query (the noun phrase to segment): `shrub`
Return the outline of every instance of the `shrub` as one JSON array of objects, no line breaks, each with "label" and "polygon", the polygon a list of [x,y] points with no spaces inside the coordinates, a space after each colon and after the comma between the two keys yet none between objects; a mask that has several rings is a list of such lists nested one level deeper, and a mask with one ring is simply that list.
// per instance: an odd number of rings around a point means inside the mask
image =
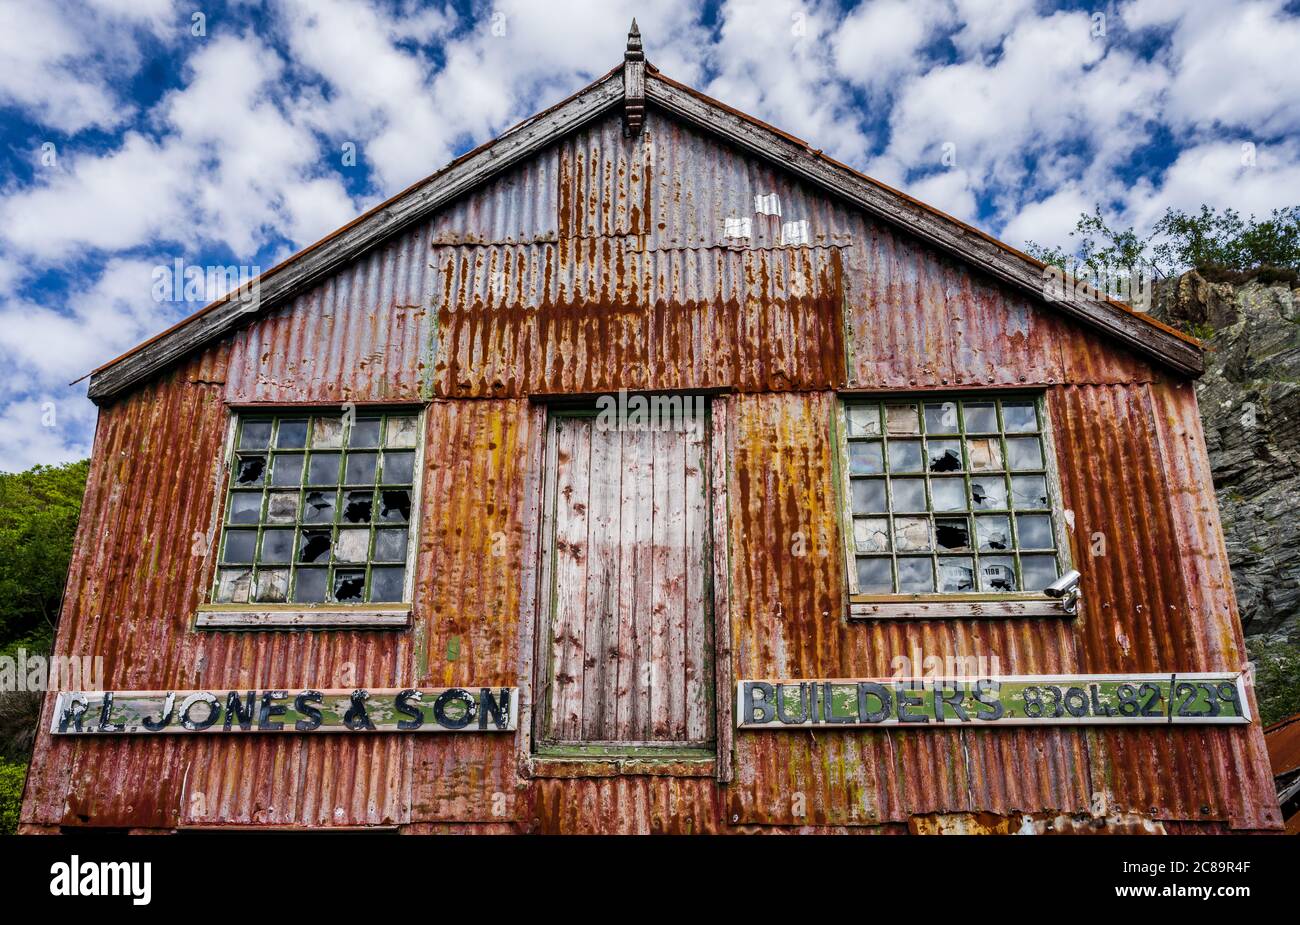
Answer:
[{"label": "shrub", "polygon": [[24,784],[28,767],[25,763],[10,762],[0,759],[0,834],[10,835],[16,832],[19,819]]}]

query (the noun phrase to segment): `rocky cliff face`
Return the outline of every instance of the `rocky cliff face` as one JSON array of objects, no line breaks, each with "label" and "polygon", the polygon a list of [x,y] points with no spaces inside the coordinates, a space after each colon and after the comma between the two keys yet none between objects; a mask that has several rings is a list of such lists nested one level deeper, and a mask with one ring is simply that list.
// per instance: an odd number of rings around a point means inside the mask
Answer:
[{"label": "rocky cliff face", "polygon": [[1247,636],[1300,643],[1300,276],[1282,271],[1218,278],[1193,271],[1155,286],[1152,314],[1208,341],[1207,370],[1196,387],[1242,622]]}]

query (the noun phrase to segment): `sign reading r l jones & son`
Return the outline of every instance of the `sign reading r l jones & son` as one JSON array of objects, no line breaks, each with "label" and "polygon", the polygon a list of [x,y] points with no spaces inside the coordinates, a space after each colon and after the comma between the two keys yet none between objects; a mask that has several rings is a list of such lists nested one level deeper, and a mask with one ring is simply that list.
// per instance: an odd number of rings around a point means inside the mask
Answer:
[{"label": "sign reading r l jones & son", "polygon": [[1182,673],[1151,675],[1110,675],[1014,676],[978,679],[741,680],[737,685],[737,727],[743,729],[772,729],[813,727],[938,726],[1132,724],[1238,724],[1251,722],[1243,673]]},{"label": "sign reading r l jones & son", "polygon": [[284,690],[59,692],[52,720],[51,733],[62,735],[277,732],[299,733],[330,732],[481,732],[512,731],[516,728],[518,708],[517,688],[478,688],[347,690]]}]

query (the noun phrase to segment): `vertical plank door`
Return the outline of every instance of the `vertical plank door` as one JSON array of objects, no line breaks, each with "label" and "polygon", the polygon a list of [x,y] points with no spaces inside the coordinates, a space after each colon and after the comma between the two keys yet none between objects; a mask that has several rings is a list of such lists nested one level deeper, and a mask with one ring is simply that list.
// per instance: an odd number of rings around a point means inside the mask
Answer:
[{"label": "vertical plank door", "polygon": [[714,741],[712,637],[709,608],[709,534],[706,419],[688,416],[671,428],[604,428],[595,415],[558,412],[551,417],[549,544],[549,601],[543,612],[548,670],[539,698],[542,708],[539,748],[600,750],[709,747]]}]

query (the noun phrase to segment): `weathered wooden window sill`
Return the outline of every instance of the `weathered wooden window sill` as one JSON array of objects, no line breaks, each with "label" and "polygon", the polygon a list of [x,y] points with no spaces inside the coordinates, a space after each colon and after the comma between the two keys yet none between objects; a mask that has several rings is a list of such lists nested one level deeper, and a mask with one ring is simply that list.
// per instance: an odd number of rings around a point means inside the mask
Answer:
[{"label": "weathered wooden window sill", "polygon": [[279,630],[286,629],[307,631],[325,629],[404,629],[410,625],[410,606],[404,605],[377,605],[314,607],[261,605],[250,606],[211,605],[198,608],[195,628],[214,630]]},{"label": "weathered wooden window sill", "polygon": [[955,599],[929,596],[896,596],[867,599],[855,596],[850,602],[849,617],[856,620],[881,619],[997,619],[1046,617],[1071,619],[1076,615],[1068,611],[1064,600],[1041,595],[1029,595],[1014,597],[970,598]]},{"label": "weathered wooden window sill", "polygon": [[530,777],[572,778],[585,777],[656,776],[691,777],[715,777],[717,772],[716,758],[654,757],[596,757],[568,758],[536,756],[529,759],[527,769]]}]

